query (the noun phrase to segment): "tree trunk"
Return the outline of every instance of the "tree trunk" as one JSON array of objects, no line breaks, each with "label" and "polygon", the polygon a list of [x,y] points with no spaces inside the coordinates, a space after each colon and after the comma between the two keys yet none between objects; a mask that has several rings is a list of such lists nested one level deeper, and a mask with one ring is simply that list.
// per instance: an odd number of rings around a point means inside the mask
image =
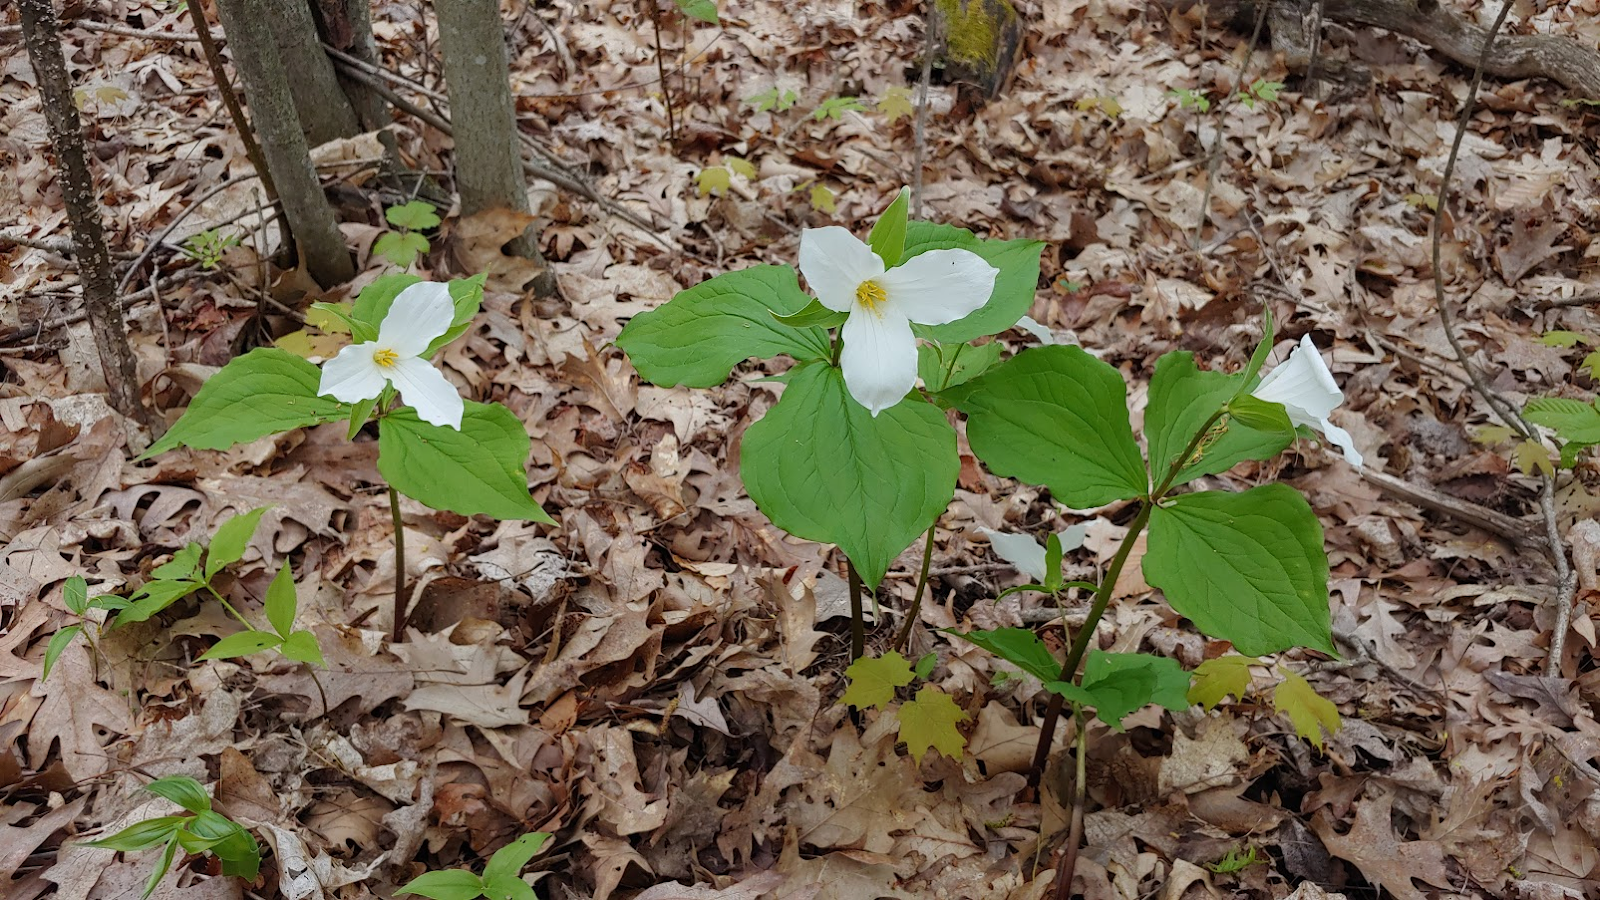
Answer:
[{"label": "tree trunk", "polygon": [[[455,146],[455,174],[463,216],[490,209],[506,208],[525,213],[531,212],[522,165],[522,157],[509,81],[509,67],[498,0],[436,0],[434,7],[438,20]],[[506,245],[507,252],[544,264],[537,247],[537,231],[532,227]],[[542,297],[554,294],[554,274],[547,269],[534,283],[534,292]]]},{"label": "tree trunk", "polygon": [[254,0],[218,0],[218,10],[232,53],[243,80],[251,117],[307,270],[321,285],[330,286],[353,278],[354,266],[311,161],[306,136],[301,127],[288,85],[291,80],[278,53],[271,26],[264,18],[265,8]]},{"label": "tree trunk", "polygon": [[52,0],[19,0],[23,34],[38,85],[59,172],[59,182],[75,244],[75,256],[85,308],[113,406],[118,412],[150,427],[156,423],[141,402],[136,366],[116,293],[117,285],[105,240],[93,178],[87,163],[80,119],[65,64]]},{"label": "tree trunk", "polygon": [[[381,64],[372,27],[370,0],[314,0],[318,17],[318,27],[323,41],[355,58],[374,65]],[[391,124],[386,105],[381,95],[362,82],[339,75],[339,80],[363,131],[374,131],[386,128]]]},{"label": "tree trunk", "polygon": [[276,43],[277,52],[285,71],[293,75],[287,82],[300,123],[311,146],[357,134],[360,130],[356,114],[337,78],[332,64],[320,45],[320,35],[307,0],[252,0],[252,13],[270,24]]}]

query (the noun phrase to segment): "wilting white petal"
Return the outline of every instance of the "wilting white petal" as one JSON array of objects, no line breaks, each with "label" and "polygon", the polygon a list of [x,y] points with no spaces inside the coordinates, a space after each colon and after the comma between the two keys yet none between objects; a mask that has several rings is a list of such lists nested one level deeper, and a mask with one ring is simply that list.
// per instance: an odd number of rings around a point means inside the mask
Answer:
[{"label": "wilting white petal", "polygon": [[460,430],[464,407],[463,401],[456,388],[450,384],[443,374],[426,361],[416,357],[399,360],[386,369],[399,392],[402,402],[414,408],[419,418],[433,425]]},{"label": "wilting white petal", "polygon": [[322,365],[318,395],[331,396],[342,402],[353,403],[378,397],[385,385],[386,379],[372,358],[379,345],[373,342],[348,345],[333,358]]},{"label": "wilting white petal", "polygon": [[915,339],[908,321],[892,308],[875,312],[862,309],[850,315],[841,330],[844,342],[840,364],[847,387],[852,397],[876,417],[878,413],[899,403],[915,386],[917,363]]},{"label": "wilting white petal", "polygon": [[960,319],[985,305],[992,294],[998,270],[973,252],[961,249],[942,249],[925,252],[909,259],[875,279],[887,294],[887,302],[912,322],[927,325],[940,325]]},{"label": "wilting white petal", "polygon": [[1024,316],[1016,323],[1015,327],[1028,333],[1034,337],[1043,345],[1049,346],[1057,344],[1058,340],[1050,329],[1028,316]]},{"label": "wilting white petal", "polygon": [[445,333],[450,327],[454,318],[454,305],[446,284],[437,282],[420,282],[404,289],[396,297],[380,325],[377,345],[394,351],[400,358],[419,356],[432,341]]},{"label": "wilting white petal", "polygon": [[838,225],[815,229],[803,229],[801,236],[799,255],[799,268],[821,303],[828,308],[840,312],[849,312],[855,307],[857,290],[862,282],[878,278],[884,274],[884,263],[868,245],[857,238],[847,229]]},{"label": "wilting white petal", "polygon": [[1030,536],[1003,532],[983,527],[978,528],[988,537],[993,551],[999,558],[1012,565],[1018,572],[1031,578],[1035,583],[1042,583],[1046,577],[1046,549]]},{"label": "wilting white petal", "polygon": [[1362,466],[1362,456],[1355,448],[1349,433],[1331,422],[1327,416],[1344,401],[1344,396],[1309,336],[1304,336],[1287,361],[1270,371],[1252,393],[1258,399],[1282,404],[1294,425],[1309,427],[1321,433],[1327,441],[1341,448],[1346,460],[1357,467]]},{"label": "wilting white petal", "polygon": [[1058,536],[1063,552],[1075,550],[1083,546],[1086,539],[1089,526],[1089,522],[1079,522],[1059,532]]}]

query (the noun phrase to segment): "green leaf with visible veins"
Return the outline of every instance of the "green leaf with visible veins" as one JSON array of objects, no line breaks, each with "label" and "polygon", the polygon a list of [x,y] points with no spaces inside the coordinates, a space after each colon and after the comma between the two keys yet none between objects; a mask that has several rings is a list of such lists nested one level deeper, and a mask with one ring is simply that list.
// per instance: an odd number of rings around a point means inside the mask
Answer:
[{"label": "green leaf with visible veins", "polygon": [[861,657],[850,664],[845,673],[849,686],[840,699],[841,703],[861,709],[870,707],[885,708],[893,699],[896,689],[910,684],[914,677],[911,665],[900,653],[890,650],[880,657]]},{"label": "green leaf with visible veins", "polygon": [[285,657],[295,661],[323,667],[327,666],[315,637],[311,632],[302,630],[289,633],[277,648]]},{"label": "green leaf with visible veins", "polygon": [[615,341],[625,351],[642,378],[659,386],[711,387],[726,380],[734,367],[750,357],[769,358],[783,353],[801,361],[831,359],[828,332],[818,327],[790,328],[778,322],[774,315],[795,315],[808,307],[813,298],[800,289],[794,270],[787,266],[763,265],[719,275],[677,295],[660,308],[634,316]]},{"label": "green leaf with visible veins", "polygon": [[[1158,359],[1150,385],[1145,427],[1153,478],[1158,484],[1208,420],[1234,398],[1243,383],[1242,377],[1197,369],[1191,352],[1169,352]],[[1226,471],[1244,459],[1271,459],[1295,439],[1292,426],[1274,431],[1261,431],[1236,417],[1224,417],[1214,434],[1202,440],[1197,458],[1184,467],[1171,486],[1182,485],[1200,476]],[[1279,425],[1289,426],[1285,413]]]},{"label": "green leaf with visible veins", "polygon": [[1123,717],[1153,702],[1174,711],[1189,706],[1186,694],[1190,678],[1174,660],[1140,653],[1109,653],[1096,649],[1089,652],[1080,685],[1057,681],[1047,683],[1046,688],[1072,701],[1093,707],[1097,717],[1119,731]]},{"label": "green leaf with visible veins", "polygon": [[1021,628],[1002,628],[988,631],[975,631],[963,633],[952,629],[945,629],[946,633],[962,638],[1013,664],[1037,678],[1042,682],[1051,682],[1059,679],[1061,674],[1061,664],[1040,638],[1032,630]]},{"label": "green leaf with visible veins", "polygon": [[1226,697],[1230,695],[1243,699],[1251,681],[1250,666],[1259,664],[1260,660],[1253,657],[1237,655],[1230,655],[1203,661],[1191,673],[1192,684],[1187,693],[1190,702],[1202,704],[1207,710],[1213,709]]},{"label": "green leaf with visible veins", "polygon": [[1540,397],[1529,401],[1525,407],[1525,414],[1529,421],[1553,429],[1563,441],[1591,444],[1600,443],[1600,411],[1594,406],[1574,399],[1550,397]]},{"label": "green leaf with visible veins", "polygon": [[555,523],[528,493],[525,465],[532,444],[521,421],[505,406],[466,401],[460,430],[423,422],[410,407],[391,412],[380,424],[378,470],[395,489],[437,510],[446,510],[463,515],[485,514],[497,518]]},{"label": "green leaf with visible veins", "polygon": [[175,425],[138,458],[144,460],[182,445],[197,449],[221,450],[268,435],[328,422],[344,420],[350,413],[350,405],[317,396],[321,370],[305,360],[277,348],[259,348],[233,360],[208,379]]},{"label": "green leaf with visible veins", "polygon": [[997,474],[1049,487],[1057,500],[1073,508],[1086,509],[1143,495],[1148,489],[1144,463],[1132,433],[1126,405],[1126,386],[1117,370],[1075,346],[1049,346],[1025,350],[976,379],[943,392],[941,396],[968,415],[968,437],[974,452]]},{"label": "green leaf with visible veins", "polygon": [[790,370],[788,383],[778,403],[746,431],[740,455],[740,472],[748,494],[770,521],[797,537],[840,546],[869,588],[875,589],[896,557],[934,523],[952,499],[959,467],[955,433],[943,412],[914,394],[875,417],[849,395],[840,369],[812,362]]},{"label": "green leaf with visible veins", "polygon": [[1231,641],[1242,655],[1262,655],[1300,646],[1336,654],[1331,637],[1331,616],[1327,589],[1328,563],[1320,521],[1300,493],[1287,485],[1271,484],[1240,493],[1204,492],[1181,495],[1153,510],[1147,549],[1142,565],[1147,582],[1162,589],[1169,604],[1209,636]]},{"label": "green leaf with visible veins", "polygon": [[678,9],[688,16],[713,25],[719,25],[718,10],[714,0],[675,0]]},{"label": "green leaf with visible veins", "polygon": [[923,686],[913,700],[902,703],[898,710],[899,738],[905,743],[914,761],[919,764],[927,751],[933,748],[952,760],[960,758],[965,745],[965,740],[956,725],[968,717],[948,694],[932,686]]}]

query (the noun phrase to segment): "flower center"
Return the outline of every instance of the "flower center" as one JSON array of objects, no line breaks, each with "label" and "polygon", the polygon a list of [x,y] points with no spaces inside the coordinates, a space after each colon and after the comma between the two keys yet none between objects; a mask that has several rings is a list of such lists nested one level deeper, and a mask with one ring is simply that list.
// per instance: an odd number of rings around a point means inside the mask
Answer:
[{"label": "flower center", "polygon": [[887,299],[886,291],[880,284],[873,280],[866,280],[858,285],[855,296],[858,303],[867,310],[881,317],[882,313],[879,308]]},{"label": "flower center", "polygon": [[381,368],[389,368],[395,365],[398,360],[398,355],[396,351],[386,348],[376,350],[373,354],[373,362]]}]

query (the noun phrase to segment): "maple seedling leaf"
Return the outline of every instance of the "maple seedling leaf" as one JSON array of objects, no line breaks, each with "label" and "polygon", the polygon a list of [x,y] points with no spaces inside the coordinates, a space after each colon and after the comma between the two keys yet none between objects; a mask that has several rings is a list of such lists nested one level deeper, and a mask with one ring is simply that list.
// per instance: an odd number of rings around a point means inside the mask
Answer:
[{"label": "maple seedling leaf", "polygon": [[713,166],[702,169],[696,176],[696,182],[699,196],[705,197],[714,193],[719,194],[726,192],[731,185],[731,173],[728,168],[721,166]]},{"label": "maple seedling leaf", "polygon": [[914,677],[911,664],[897,651],[889,651],[881,657],[861,657],[848,667],[845,674],[851,683],[839,702],[859,709],[871,707],[883,708],[893,699],[895,690],[911,683]]},{"label": "maple seedling leaf", "polygon": [[1259,659],[1247,656],[1233,655],[1204,661],[1195,668],[1191,674],[1192,682],[1186,697],[1192,703],[1202,704],[1207,710],[1214,709],[1228,694],[1243,699],[1251,679],[1250,666],[1261,663]]},{"label": "maple seedling leaf", "polygon": [[747,160],[736,157],[731,157],[726,159],[726,166],[732,172],[741,175],[747,179],[754,179],[757,175],[757,170],[753,163]]},{"label": "maple seedling leaf", "polygon": [[902,704],[898,712],[900,741],[904,741],[914,761],[919,764],[927,751],[931,748],[952,759],[959,759],[965,744],[965,739],[956,726],[968,717],[956,704],[951,696],[932,686],[924,686],[919,691],[915,699]]},{"label": "maple seedling leaf", "polygon": [[815,184],[810,188],[809,195],[810,204],[818,211],[831,214],[836,211],[835,193],[823,184]]},{"label": "maple seedling leaf", "polygon": [[911,90],[903,86],[894,86],[887,89],[883,97],[879,99],[876,105],[878,112],[883,113],[891,125],[900,118],[912,114]]},{"label": "maple seedling leaf", "polygon": [[1319,750],[1323,748],[1323,728],[1331,735],[1339,731],[1342,721],[1336,705],[1318,694],[1303,677],[1285,669],[1279,669],[1284,679],[1275,691],[1273,701],[1275,710],[1288,716],[1298,735],[1311,741]]},{"label": "maple seedling leaf", "polygon": [[1523,474],[1530,475],[1536,470],[1543,472],[1546,476],[1555,477],[1555,468],[1548,452],[1538,440],[1525,440],[1518,443],[1513,452],[1513,462]]}]

